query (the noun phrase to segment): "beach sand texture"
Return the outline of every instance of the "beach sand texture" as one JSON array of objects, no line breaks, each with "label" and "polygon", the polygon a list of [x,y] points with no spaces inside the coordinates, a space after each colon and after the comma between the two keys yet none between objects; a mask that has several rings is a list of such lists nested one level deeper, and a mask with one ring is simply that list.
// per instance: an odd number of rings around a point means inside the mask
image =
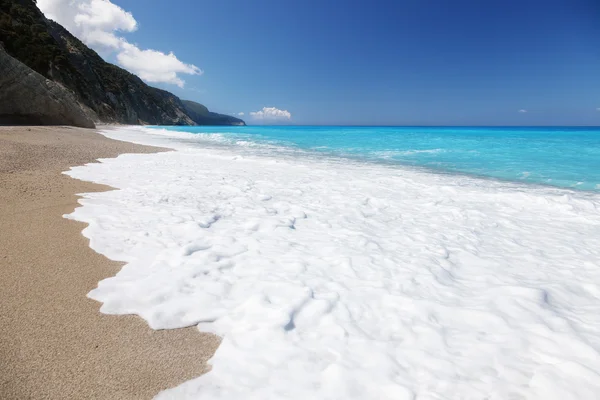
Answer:
[{"label": "beach sand texture", "polygon": [[94,252],[81,234],[84,224],[62,218],[77,206],[76,193],[106,190],[111,188],[73,179],[60,173],[70,167],[129,152],[154,152],[160,149],[111,140],[90,130],[62,127],[0,127],[0,399],[135,399],[150,398],[161,390],[174,386],[199,375],[207,370],[206,360],[211,357],[219,343],[219,337],[198,332],[195,328],[160,331],[152,331],[143,320],[134,316],[117,317],[104,315],[98,312],[100,304],[87,298],[86,294],[102,279],[115,274],[122,266]]}]

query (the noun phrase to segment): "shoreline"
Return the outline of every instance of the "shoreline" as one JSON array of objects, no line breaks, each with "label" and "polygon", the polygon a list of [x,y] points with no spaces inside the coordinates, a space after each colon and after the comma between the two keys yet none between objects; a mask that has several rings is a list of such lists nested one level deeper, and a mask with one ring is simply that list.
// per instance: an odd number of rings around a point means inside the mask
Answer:
[{"label": "shoreline", "polygon": [[140,317],[103,315],[99,311],[101,304],[86,297],[87,293],[96,287],[99,281],[117,273],[123,264],[109,260],[91,249],[88,241],[81,233],[86,224],[62,218],[79,206],[77,193],[107,191],[110,187],[74,179],[62,173],[73,166],[94,162],[99,158],[112,158],[124,153],[149,153],[164,150],[109,139],[91,130],[66,127],[15,127],[1,126],[0,131],[0,237],[0,291],[3,297],[0,308],[0,397],[4,399],[49,398],[150,398],[161,391],[178,385],[207,371],[206,363],[220,343],[220,339],[213,335],[199,332],[195,327],[164,331],[153,331]]}]

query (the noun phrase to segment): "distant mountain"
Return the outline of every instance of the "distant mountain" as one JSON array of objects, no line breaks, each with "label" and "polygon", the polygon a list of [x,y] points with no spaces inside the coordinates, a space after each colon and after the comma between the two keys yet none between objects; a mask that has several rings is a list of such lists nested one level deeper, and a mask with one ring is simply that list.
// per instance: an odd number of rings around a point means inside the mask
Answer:
[{"label": "distant mountain", "polygon": [[[0,43],[9,54],[44,77],[56,82],[70,90],[92,120],[107,123],[169,125],[194,125],[198,124],[233,125],[245,125],[243,121],[233,117],[209,112],[204,106],[193,102],[184,103],[176,96],[166,91],[149,86],[136,76],[121,68],[106,62],[94,51],[89,48],[56,22],[47,19],[32,0],[0,0]],[[0,92],[0,101],[11,101],[2,97]]]},{"label": "distant mountain", "polygon": [[244,121],[238,118],[227,115],[210,112],[203,104],[188,100],[181,100],[187,113],[197,125],[245,125]]}]

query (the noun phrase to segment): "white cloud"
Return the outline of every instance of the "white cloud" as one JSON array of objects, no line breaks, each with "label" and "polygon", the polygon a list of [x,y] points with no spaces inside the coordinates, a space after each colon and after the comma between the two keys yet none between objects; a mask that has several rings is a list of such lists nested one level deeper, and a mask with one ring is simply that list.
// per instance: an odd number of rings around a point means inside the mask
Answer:
[{"label": "white cloud", "polygon": [[598,108],[595,109],[600,112],[600,107]]},{"label": "white cloud", "polygon": [[107,0],[38,0],[37,4],[41,11],[49,18],[59,23],[85,43],[91,46],[105,47],[116,49],[120,48],[120,38],[116,36],[114,32],[132,32],[137,30],[138,25],[132,14]]},{"label": "white cloud", "polygon": [[123,37],[118,35],[119,32],[132,32],[138,29],[137,22],[131,13],[126,11],[109,0],[38,0],[37,4],[41,11],[49,18],[59,23],[89,46],[98,51],[104,52],[108,51],[117,53],[117,61],[119,65],[137,75],[147,82],[160,82],[173,84],[183,87],[184,83],[179,74],[199,75],[203,72],[194,65],[183,63],[171,52],[167,54],[160,51],[149,49],[144,50],[129,42]]},{"label": "white cloud", "polygon": [[124,39],[117,37],[114,33],[98,30],[94,30],[88,32],[81,36],[82,40],[90,47],[96,47],[100,50],[108,49],[113,51],[117,50],[123,45]]},{"label": "white cloud", "polygon": [[523,109],[521,109],[517,112],[522,113],[527,113],[527,110]]},{"label": "white cloud", "polygon": [[283,121],[291,119],[291,113],[286,110],[281,110],[274,107],[263,107],[263,109],[259,111],[249,113],[251,117],[257,120],[268,122]]},{"label": "white cloud", "polygon": [[108,0],[102,0],[72,1],[70,2],[77,4],[77,13],[74,18],[74,21],[77,26],[86,27],[103,31],[119,31],[131,32],[137,30],[137,22],[129,11],[128,13],[120,7],[112,3]]},{"label": "white cloud", "polygon": [[194,65],[182,63],[172,52],[167,54],[154,50],[141,50],[134,45],[124,42],[121,51],[117,56],[118,63],[125,68],[136,73],[144,80],[150,82],[163,82],[175,84],[181,87],[184,87],[184,81],[178,77],[179,73],[185,74],[198,75],[202,74],[202,71]]},{"label": "white cloud", "polygon": [[246,114],[244,112],[240,112],[239,111],[238,116],[243,116]]}]

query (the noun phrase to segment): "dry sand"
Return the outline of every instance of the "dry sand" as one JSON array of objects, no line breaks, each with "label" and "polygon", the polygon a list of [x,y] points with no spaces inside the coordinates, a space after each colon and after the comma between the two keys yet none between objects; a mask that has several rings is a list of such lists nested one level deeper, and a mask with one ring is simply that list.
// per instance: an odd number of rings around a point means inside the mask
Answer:
[{"label": "dry sand", "polygon": [[200,333],[194,328],[164,331],[152,331],[143,320],[135,316],[109,316],[99,313],[99,303],[87,298],[86,293],[97,285],[98,280],[116,274],[121,264],[109,260],[91,250],[86,239],[81,234],[84,224],[62,218],[63,214],[70,213],[77,205],[75,193],[106,190],[111,188],[72,179],[60,173],[71,166],[92,162],[98,158],[113,157],[126,152],[153,152],[161,150],[107,139],[91,130],[63,127],[0,127],[0,399],[139,399],[150,398],[161,390],[177,385],[206,371],[206,360],[211,357],[219,343],[218,337]]}]

